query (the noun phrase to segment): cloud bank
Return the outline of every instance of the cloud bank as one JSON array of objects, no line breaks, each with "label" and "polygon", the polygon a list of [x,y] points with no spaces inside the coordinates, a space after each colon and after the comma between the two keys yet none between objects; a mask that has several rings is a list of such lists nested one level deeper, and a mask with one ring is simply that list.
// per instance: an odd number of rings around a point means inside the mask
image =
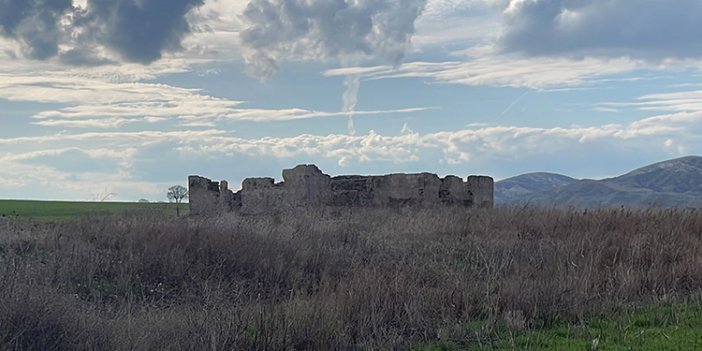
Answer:
[{"label": "cloud bank", "polygon": [[183,37],[190,32],[190,26],[185,16],[191,9],[203,5],[203,0],[89,0],[85,11],[80,12],[77,24],[88,29],[84,35],[89,36],[95,41],[118,53],[122,58],[130,62],[149,63],[160,59],[163,52],[180,50]]},{"label": "cloud bank", "polygon": [[563,58],[534,58],[516,59],[497,56],[498,57],[479,58],[464,62],[458,61],[436,62],[411,62],[402,64],[396,67],[386,66],[356,67],[349,67],[326,70],[323,74],[327,76],[359,76],[367,80],[395,79],[404,78],[423,78],[439,83],[481,86],[517,87],[535,89],[543,89],[576,86],[595,82],[604,76],[618,74],[631,71],[645,66],[640,62],[619,58],[611,59],[589,58],[578,60],[574,60]]},{"label": "cloud bank", "polygon": [[203,0],[88,0],[83,6],[79,6],[71,0],[1,0],[0,5],[0,35],[18,42],[23,55],[33,59],[43,60],[59,56],[62,62],[73,65],[99,65],[110,61],[105,58],[108,52],[125,61],[148,64],[161,58],[163,53],[182,50],[181,43],[185,36],[192,31],[186,15],[193,9],[203,5]]},{"label": "cloud bank", "polygon": [[585,1],[563,0],[512,0],[505,12],[504,31],[498,43],[502,50],[536,56],[565,55],[577,57],[596,56],[619,57],[623,56],[655,60],[662,60],[668,58],[698,58],[702,56],[702,42],[699,38],[699,34],[702,30],[702,2],[695,0],[640,0],[636,1],[624,0],[593,0]]},{"label": "cloud bank", "polygon": [[425,0],[252,0],[244,11],[243,16],[250,26],[240,34],[245,49],[244,54],[248,72],[257,77],[266,79],[277,71],[284,60],[301,61],[319,60],[324,61],[335,59],[343,62],[356,62],[363,59],[379,59],[395,64],[403,58],[415,29],[414,24],[425,5]]},{"label": "cloud bank", "polygon": [[13,39],[20,43],[23,53],[27,56],[34,59],[44,59],[58,55],[59,45],[64,35],[60,27],[60,19],[73,10],[72,0],[57,0],[53,1],[41,0],[1,0],[0,5],[0,35]]},{"label": "cloud bank", "polygon": [[[244,11],[243,16],[250,26],[241,33],[241,40],[244,47],[244,58],[248,73],[263,80],[267,79],[279,70],[282,61],[326,61],[335,60],[344,65],[359,64],[363,59],[380,60],[397,65],[404,56],[415,30],[415,22],[426,5],[427,0],[252,0]],[[352,116],[357,104],[360,79],[356,76],[347,76],[344,83],[345,91],[342,97],[343,103],[342,110],[349,114],[348,128],[349,134],[356,134]]]}]

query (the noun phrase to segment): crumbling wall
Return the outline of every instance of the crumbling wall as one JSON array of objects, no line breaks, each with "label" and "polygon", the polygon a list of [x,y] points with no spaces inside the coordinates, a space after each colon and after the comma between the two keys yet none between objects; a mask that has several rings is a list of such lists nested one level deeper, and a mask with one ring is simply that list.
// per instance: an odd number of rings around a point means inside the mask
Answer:
[{"label": "crumbling wall", "polygon": [[409,206],[429,208],[439,204],[472,206],[472,199],[466,184],[459,177],[451,176],[441,179],[436,174],[422,173],[420,174],[394,174],[382,176],[340,176],[332,178],[331,185],[333,196],[332,204],[336,206],[367,207],[398,207]]},{"label": "crumbling wall", "polygon": [[198,176],[189,176],[188,180],[189,188],[189,204],[190,214],[195,215],[214,215],[235,210],[241,206],[241,193],[234,193],[228,189],[228,183],[225,181],[219,182],[215,182],[207,178]]},{"label": "crumbling wall", "polygon": [[300,165],[292,169],[283,170],[283,182],[276,184],[272,178],[250,178],[243,181],[241,195],[242,203],[241,212],[247,214],[259,214],[271,212],[278,212],[298,207],[304,207],[327,206],[332,204],[331,177],[323,173],[314,165]]},{"label": "crumbling wall", "polygon": [[316,165],[300,165],[292,169],[283,170],[283,186],[286,192],[287,202],[290,202],[293,207],[304,207],[324,205],[330,205],[332,202],[331,179],[329,175],[322,173]]},{"label": "crumbling wall", "polygon": [[283,203],[285,200],[284,190],[281,185],[274,184],[274,178],[249,178],[244,180],[241,192],[241,212],[248,214],[255,214],[264,213],[268,211],[278,211],[283,209]]},{"label": "crumbling wall", "polygon": [[228,187],[228,181],[222,180],[219,184],[219,190],[220,198],[219,196],[218,206],[222,207],[228,211],[232,211],[237,209],[241,207],[241,192],[233,193]]},{"label": "crumbling wall", "polygon": [[373,206],[373,197],[374,181],[376,177],[359,176],[354,175],[352,176],[339,176],[331,179],[331,190],[333,194],[332,201],[332,206],[368,207]]},{"label": "crumbling wall", "polygon": [[480,208],[490,208],[494,207],[494,182],[493,178],[485,176],[470,176],[467,180],[468,188],[472,195],[473,199],[473,205],[474,205]]},{"label": "crumbling wall", "polygon": [[345,176],[331,177],[323,173],[314,165],[301,165],[283,171],[283,182],[277,183],[271,178],[251,178],[244,180],[241,191],[232,194],[225,181],[218,183],[196,176],[190,176],[191,206],[191,214],[217,214],[228,211],[238,211],[245,214],[262,214],[279,212],[298,207],[319,207],[332,206],[355,207],[409,207],[429,208],[441,205],[447,206],[466,206],[493,207],[493,178],[481,176],[470,176],[465,183],[460,177],[450,176],[442,178],[430,173],[408,174],[393,174],[381,176]]},{"label": "crumbling wall", "polygon": [[473,205],[473,197],[466,183],[460,178],[456,176],[447,176],[442,181],[438,195],[440,203],[447,205],[459,205],[469,207]]},{"label": "crumbling wall", "polygon": [[437,175],[428,173],[423,173],[419,174],[394,174],[378,177],[379,181],[374,186],[373,205],[377,207],[403,207],[407,206],[418,207],[432,207],[438,203],[439,194],[439,190],[441,186],[441,180]]}]

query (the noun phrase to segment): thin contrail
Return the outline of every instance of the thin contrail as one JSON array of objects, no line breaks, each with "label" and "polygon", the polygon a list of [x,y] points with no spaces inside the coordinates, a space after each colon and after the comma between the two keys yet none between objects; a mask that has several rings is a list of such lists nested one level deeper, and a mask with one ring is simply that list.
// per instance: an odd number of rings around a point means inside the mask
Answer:
[{"label": "thin contrail", "polygon": [[518,97],[511,103],[507,106],[503,112],[499,115],[499,117],[503,117],[505,115],[517,104],[527,95],[531,92],[530,91],[526,91],[528,92],[525,92]]},{"label": "thin contrail", "polygon": [[355,109],[358,102],[358,94],[360,86],[360,75],[349,75],[345,77],[344,83],[345,89],[342,97],[343,99],[343,111],[348,114],[348,131],[351,136],[356,134],[353,117],[353,113]]}]

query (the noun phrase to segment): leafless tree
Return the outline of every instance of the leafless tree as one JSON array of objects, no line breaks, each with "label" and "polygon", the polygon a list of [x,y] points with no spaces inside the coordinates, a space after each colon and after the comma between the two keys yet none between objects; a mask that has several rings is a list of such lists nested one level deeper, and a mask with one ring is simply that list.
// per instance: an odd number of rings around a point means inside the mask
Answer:
[{"label": "leafless tree", "polygon": [[188,197],[188,189],[180,185],[175,185],[167,189],[167,196],[170,202],[176,202],[176,213],[179,218],[179,208],[178,204]]}]

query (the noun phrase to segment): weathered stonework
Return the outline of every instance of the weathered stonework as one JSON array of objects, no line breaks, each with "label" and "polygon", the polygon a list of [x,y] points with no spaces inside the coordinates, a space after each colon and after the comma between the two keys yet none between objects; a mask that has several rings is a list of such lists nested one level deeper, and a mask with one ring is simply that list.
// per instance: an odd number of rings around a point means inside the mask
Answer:
[{"label": "weathered stonework", "polygon": [[277,183],[271,178],[249,178],[243,181],[241,190],[235,193],[230,190],[226,181],[214,182],[206,178],[195,176],[189,176],[190,206],[190,213],[196,215],[215,215],[235,211],[245,214],[259,214],[274,213],[296,208],[336,206],[341,207],[406,207],[429,208],[442,205],[489,208],[493,207],[493,193],[494,183],[492,178],[483,176],[469,176],[466,182],[455,176],[448,176],[443,179],[432,173],[409,174],[394,174],[379,176],[359,176],[355,175],[332,177],[323,173],[314,165],[301,165],[283,171],[283,182]]},{"label": "weathered stonework", "polygon": [[236,210],[241,207],[241,192],[234,193],[228,189],[228,183],[224,181],[218,183],[206,178],[197,176],[189,176],[189,201],[190,213],[194,215],[215,215]]},{"label": "weathered stonework", "polygon": [[467,180],[467,187],[471,193],[471,197],[473,198],[473,204],[482,208],[490,208],[494,206],[494,182],[491,177],[479,176],[469,176]]}]

